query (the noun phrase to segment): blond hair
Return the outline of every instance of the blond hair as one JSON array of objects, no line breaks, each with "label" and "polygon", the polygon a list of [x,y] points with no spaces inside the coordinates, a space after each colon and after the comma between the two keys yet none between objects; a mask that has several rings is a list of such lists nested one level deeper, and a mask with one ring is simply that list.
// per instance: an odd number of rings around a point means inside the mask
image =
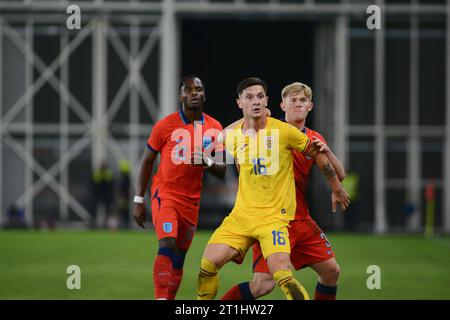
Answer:
[{"label": "blond hair", "polygon": [[312,100],[312,96],[313,96],[312,90],[308,85],[298,82],[294,82],[284,87],[282,91],[281,96],[282,100],[283,100],[289,95],[295,94],[299,94],[304,91],[305,96],[310,100]]}]

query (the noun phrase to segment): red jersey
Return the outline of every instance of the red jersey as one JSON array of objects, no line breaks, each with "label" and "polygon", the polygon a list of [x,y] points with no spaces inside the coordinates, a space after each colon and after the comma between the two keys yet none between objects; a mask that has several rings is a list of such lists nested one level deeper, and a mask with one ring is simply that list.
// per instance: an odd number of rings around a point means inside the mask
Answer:
[{"label": "red jersey", "polygon": [[[196,167],[188,164],[192,152],[200,149],[207,150],[212,147],[218,133],[222,130],[222,126],[218,121],[204,113],[202,115],[202,120],[191,123],[182,110],[169,115],[156,123],[147,142],[147,146],[155,152],[159,152],[161,157],[159,167],[157,172],[153,177],[151,189],[151,197],[156,197],[162,201],[161,206],[183,206],[190,210],[186,210],[191,215],[197,215],[190,217],[185,217],[189,220],[196,223],[198,216],[198,210],[191,209],[197,209],[199,205],[202,187],[203,167]],[[216,147],[215,151],[223,150],[223,148]]]},{"label": "red jersey", "polygon": [[[306,189],[310,172],[313,165],[315,161],[304,154],[296,151],[294,151],[294,159],[293,163],[294,167],[294,175],[296,190],[296,209],[295,220],[311,219],[308,206],[306,199]],[[313,137],[316,137],[326,143],[325,139],[317,132],[309,128],[305,127],[303,132],[307,135],[310,140],[313,141]]]}]

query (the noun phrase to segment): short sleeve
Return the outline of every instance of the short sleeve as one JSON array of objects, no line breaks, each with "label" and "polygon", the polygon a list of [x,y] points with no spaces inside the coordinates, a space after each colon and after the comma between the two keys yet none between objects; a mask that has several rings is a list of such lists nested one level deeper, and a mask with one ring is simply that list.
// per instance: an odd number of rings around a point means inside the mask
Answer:
[{"label": "short sleeve", "polygon": [[313,136],[317,138],[326,144],[327,144],[327,142],[323,136],[319,133],[316,131],[314,131],[313,134]]},{"label": "short sleeve", "polygon": [[309,145],[310,141],[308,137],[302,132],[293,126],[292,125],[288,125],[287,132],[287,142],[289,147],[296,150],[301,152],[305,152]]},{"label": "short sleeve", "polygon": [[160,120],[153,127],[152,131],[147,141],[147,145],[149,149],[155,152],[160,152],[165,142],[164,127]]}]

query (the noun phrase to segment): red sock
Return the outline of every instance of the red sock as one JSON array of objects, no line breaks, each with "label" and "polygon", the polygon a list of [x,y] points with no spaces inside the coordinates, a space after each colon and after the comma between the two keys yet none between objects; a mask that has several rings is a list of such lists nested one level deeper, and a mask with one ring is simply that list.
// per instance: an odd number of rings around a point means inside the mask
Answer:
[{"label": "red sock", "polygon": [[253,300],[255,299],[250,291],[249,282],[245,282],[234,286],[228,291],[225,294],[221,299],[222,300]]},{"label": "red sock", "polygon": [[168,299],[168,289],[170,277],[172,269],[172,260],[168,256],[162,255],[157,255],[157,256],[154,262],[153,271],[153,275],[155,295],[155,299],[162,299],[160,298]]},{"label": "red sock", "polygon": [[327,286],[320,284],[322,283],[317,282],[317,284],[315,292],[315,300],[336,300],[336,298],[337,286]]},{"label": "red sock", "polygon": [[168,300],[174,300],[183,276],[183,269],[177,269],[173,268],[172,271],[170,279],[168,285]]}]

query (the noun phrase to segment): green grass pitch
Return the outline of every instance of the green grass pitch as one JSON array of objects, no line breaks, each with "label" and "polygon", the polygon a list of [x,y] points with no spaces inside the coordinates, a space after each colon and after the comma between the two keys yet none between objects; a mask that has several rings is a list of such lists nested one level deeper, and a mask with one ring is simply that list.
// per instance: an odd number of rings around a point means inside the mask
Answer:
[{"label": "green grass pitch", "polygon": [[[94,232],[56,231],[52,232],[0,231],[0,299],[153,299],[152,274],[152,262],[157,249],[157,241],[153,231]],[[450,237],[425,238],[421,236],[390,235],[386,236],[340,234],[329,233],[329,237],[342,270],[339,282],[338,299],[450,299]],[[183,281],[176,299],[195,299],[198,265],[205,245],[212,232],[198,231],[186,259]],[[220,270],[220,284],[218,298],[232,285],[251,278],[251,254],[248,254],[243,265],[239,266],[232,262]],[[78,265],[81,269],[81,290],[67,290],[66,281],[69,276],[66,272],[68,265]],[[311,269],[296,271],[296,277],[305,287],[312,297],[317,277]],[[381,269],[381,289],[368,290],[366,283],[369,276],[366,272],[369,265],[378,265]],[[281,290],[276,289],[264,299],[284,299]]]}]

